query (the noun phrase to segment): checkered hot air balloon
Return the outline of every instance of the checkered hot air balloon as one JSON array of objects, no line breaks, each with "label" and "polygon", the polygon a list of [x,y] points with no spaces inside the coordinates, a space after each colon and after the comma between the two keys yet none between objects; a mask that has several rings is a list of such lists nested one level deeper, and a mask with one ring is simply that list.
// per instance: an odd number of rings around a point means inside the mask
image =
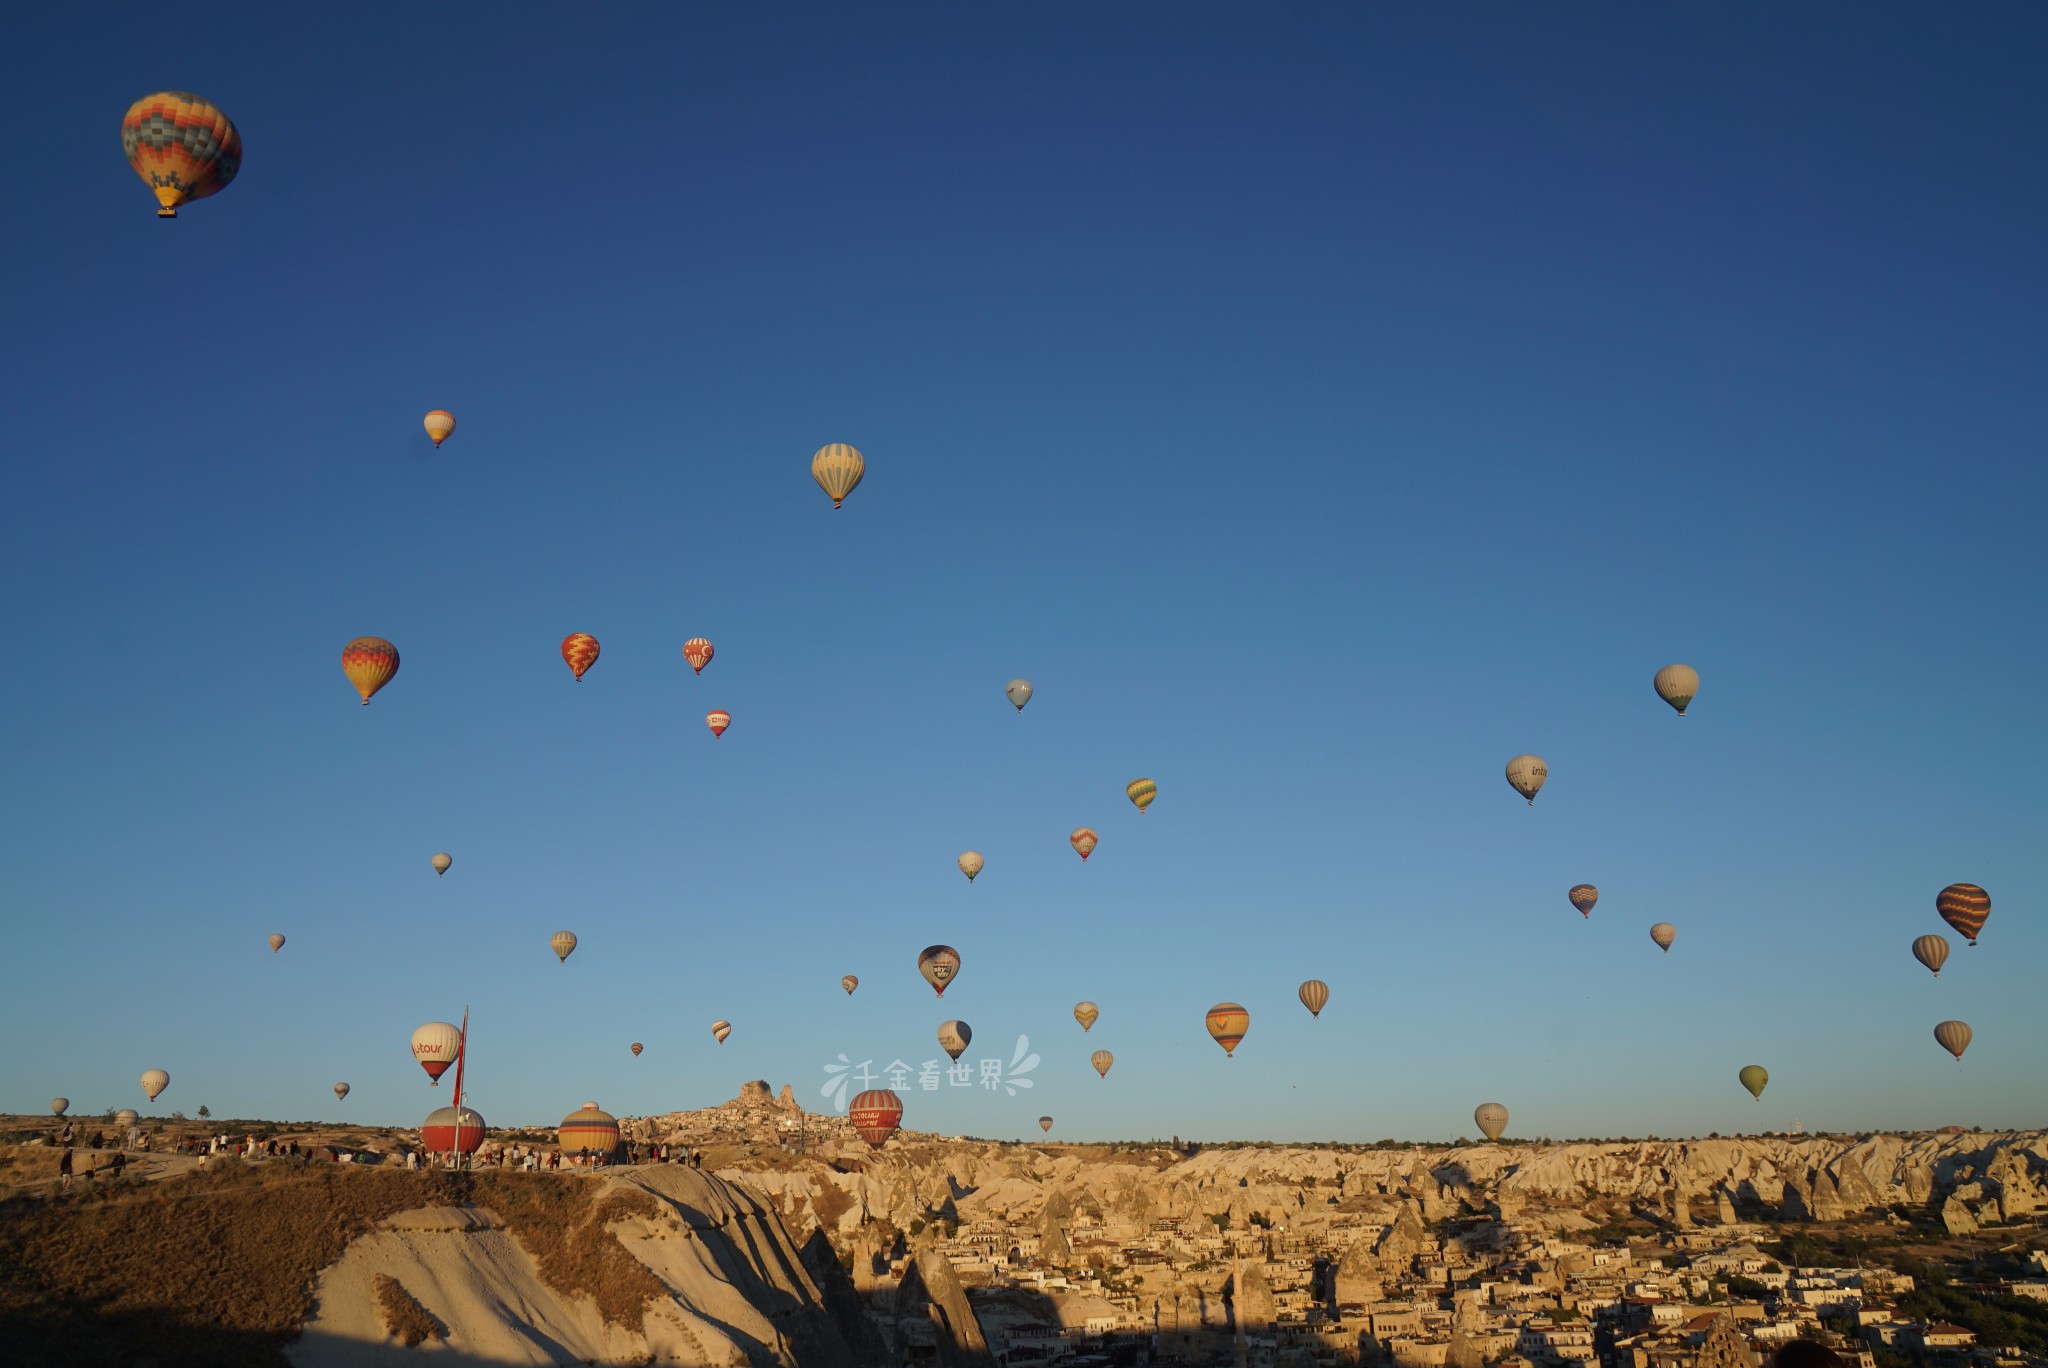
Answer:
[{"label": "checkered hot air balloon", "polygon": [[400,660],[396,646],[381,637],[365,636],[353,640],[343,649],[342,660],[344,674],[360,694],[364,707],[368,705],[372,696],[383,688],[398,672]]},{"label": "checkered hot air balloon", "polygon": [[215,194],[234,180],[242,161],[242,144],[236,127],[220,109],[194,94],[166,91],[147,95],[133,104],[124,115],[121,132],[123,151],[135,171],[152,190],[159,202],[158,217],[175,219],[179,205]]},{"label": "checkered hot air balloon", "polygon": [[578,682],[599,657],[600,645],[597,639],[587,633],[575,632],[565,637],[561,644],[561,655]]}]

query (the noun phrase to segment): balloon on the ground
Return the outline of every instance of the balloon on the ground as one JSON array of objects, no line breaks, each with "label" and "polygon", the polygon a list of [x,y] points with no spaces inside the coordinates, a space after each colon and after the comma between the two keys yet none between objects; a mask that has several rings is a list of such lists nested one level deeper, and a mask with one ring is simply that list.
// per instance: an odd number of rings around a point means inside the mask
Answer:
[{"label": "balloon on the ground", "polygon": [[1075,829],[1070,835],[1070,843],[1084,862],[1098,845],[1098,836],[1094,830],[1084,826]]},{"label": "balloon on the ground", "polygon": [[1504,1132],[1509,1120],[1508,1110],[1496,1101],[1479,1104],[1474,1113],[1474,1122],[1488,1141],[1497,1141]]},{"label": "balloon on the ground", "polygon": [[958,972],[961,964],[959,953],[948,945],[933,945],[925,948],[918,957],[919,972],[941,997]]},{"label": "balloon on the ground", "polygon": [[344,1100],[351,1090],[350,1084],[343,1082],[338,1082],[333,1085],[333,1091],[338,1100]]},{"label": "balloon on the ground", "polygon": [[1960,1020],[1948,1020],[1937,1024],[1934,1028],[1933,1034],[1940,1045],[1959,1061],[1973,1039],[1973,1033],[1970,1026]]},{"label": "balloon on the ground", "polygon": [[364,705],[396,675],[400,664],[398,650],[390,641],[374,636],[364,636],[351,641],[343,650],[342,661],[345,676],[358,691]]},{"label": "balloon on the ground", "polygon": [[1084,1033],[1090,1030],[1100,1014],[1099,1009],[1093,1001],[1082,1001],[1076,1005],[1073,1011],[1073,1016],[1084,1029]]},{"label": "balloon on the ground", "polygon": [[971,883],[985,865],[984,858],[979,851],[969,850],[958,855],[956,864]]},{"label": "balloon on the ground", "polygon": [[1599,898],[1599,893],[1596,887],[1587,883],[1581,883],[1568,890],[1568,901],[1585,916],[1589,917]]},{"label": "balloon on the ground", "polygon": [[1037,1120],[1042,1132],[1049,1133],[1053,1125],[1053,1118],[1050,1116],[1042,1116]]},{"label": "balloon on the ground", "polygon": [[1687,708],[1698,692],[1699,676],[1690,665],[1675,663],[1661,668],[1654,677],[1653,685],[1658,696],[1675,709],[1680,717],[1685,716]]},{"label": "balloon on the ground", "polygon": [[1522,754],[1514,757],[1508,762],[1505,771],[1507,782],[1533,806],[1533,799],[1547,781],[1547,766],[1541,757],[1531,754]]},{"label": "balloon on the ground", "polygon": [[872,1148],[880,1149],[899,1127],[904,1108],[900,1096],[888,1089],[871,1089],[858,1094],[849,1106],[848,1116],[857,1134]]},{"label": "balloon on the ground", "polygon": [[453,1024],[445,1022],[428,1022],[417,1028],[411,1037],[411,1049],[416,1060],[428,1075],[434,1086],[438,1086],[439,1077],[455,1063],[462,1050],[462,1037],[460,1029]]},{"label": "balloon on the ground", "polygon": [[696,674],[700,674],[715,654],[715,648],[709,640],[702,637],[693,637],[684,643],[682,652]]},{"label": "balloon on the ground", "polygon": [[1738,1078],[1743,1087],[1750,1092],[1753,1098],[1760,1099],[1769,1081],[1768,1071],[1762,1066],[1752,1064],[1741,1069],[1738,1074]]},{"label": "balloon on the ground", "polygon": [[565,963],[567,958],[577,947],[578,939],[571,931],[559,930],[550,937],[550,945],[560,961]]},{"label": "balloon on the ground", "polygon": [[445,852],[437,852],[432,858],[431,863],[437,875],[444,875],[452,865],[452,857]]},{"label": "balloon on the ground", "polygon": [[1925,934],[1912,941],[1912,952],[1915,958],[1937,976],[1949,955],[1950,947],[1946,938],[1937,934]]},{"label": "balloon on the ground", "polygon": [[1299,988],[1298,995],[1304,1006],[1310,1010],[1313,1017],[1319,1017],[1320,1012],[1329,1000],[1329,988],[1325,982],[1317,979],[1303,981]]},{"label": "balloon on the ground", "polygon": [[1097,1050],[1090,1056],[1090,1062],[1100,1076],[1105,1078],[1114,1063],[1114,1056],[1109,1050]]},{"label": "balloon on the ground", "polygon": [[1233,1002],[1223,1002],[1211,1007],[1205,1017],[1208,1033],[1231,1057],[1248,1029],[1249,1015],[1245,1008]]},{"label": "balloon on the ground", "polygon": [[69,1099],[64,1097],[57,1097],[50,1100],[50,1108],[53,1115],[62,1116],[67,1112],[70,1105]]},{"label": "balloon on the ground", "polygon": [[430,1113],[421,1127],[421,1147],[429,1153],[442,1154],[453,1152],[473,1155],[480,1147],[486,1135],[486,1123],[479,1113],[467,1106],[462,1107],[459,1114],[454,1106],[444,1106]]},{"label": "balloon on the ground", "polygon": [[170,1078],[167,1072],[161,1069],[150,1069],[143,1072],[140,1077],[140,1085],[149,1100],[153,1101],[169,1086]]},{"label": "balloon on the ground", "polygon": [[1032,695],[1033,687],[1029,680],[1021,678],[1014,678],[1005,687],[1006,696],[1016,709],[1021,712]]},{"label": "balloon on the ground", "polygon": [[578,1154],[609,1156],[619,1147],[620,1129],[616,1118],[600,1109],[595,1101],[585,1101],[578,1110],[564,1118],[558,1130],[559,1147],[563,1155]]},{"label": "balloon on the ground", "polygon": [[601,648],[597,638],[586,633],[574,632],[565,637],[561,645],[561,655],[578,683],[599,657]]},{"label": "balloon on the ground", "polygon": [[864,478],[865,464],[863,454],[849,444],[831,443],[818,449],[811,460],[811,471],[815,482],[833,500],[833,506],[836,510]]},{"label": "balloon on the ground", "polygon": [[1982,887],[1968,883],[1954,883],[1943,889],[1937,897],[1937,909],[1943,920],[1965,937],[1970,945],[1974,946],[1988,917],[1991,905],[1988,895]]},{"label": "balloon on the ground", "polygon": [[711,1029],[717,1043],[722,1045],[731,1033],[732,1028],[730,1023],[724,1020],[714,1021]]},{"label": "balloon on the ground", "polygon": [[453,415],[445,410],[436,409],[429,412],[424,416],[423,425],[435,448],[439,447],[456,428],[456,421]]},{"label": "balloon on the ground", "polygon": [[852,995],[858,987],[859,981],[857,976],[849,974],[843,976],[841,980],[841,986],[848,995]]},{"label": "balloon on the ground", "polygon": [[1157,785],[1154,780],[1147,778],[1132,780],[1126,787],[1127,795],[1142,814],[1147,810],[1156,797]]},{"label": "balloon on the ground", "polygon": [[730,727],[732,719],[730,712],[720,709],[715,709],[706,714],[706,724],[716,737],[722,736],[723,732]]},{"label": "balloon on the ground", "polygon": [[286,942],[286,938],[283,934],[273,933],[267,939],[267,943],[275,955]]},{"label": "balloon on the ground", "polygon": [[140,1119],[138,1112],[129,1108],[122,1108],[115,1113],[114,1124],[120,1134],[124,1134],[132,1128],[136,1126]]},{"label": "balloon on the ground", "polygon": [[937,1038],[943,1050],[956,1062],[971,1043],[973,1033],[970,1026],[963,1021],[950,1020],[939,1025]]},{"label": "balloon on the ground", "polygon": [[1676,937],[1676,927],[1668,922],[1657,922],[1650,929],[1650,937],[1664,952],[1668,952]]},{"label": "balloon on the ground", "polygon": [[218,193],[236,178],[242,158],[242,145],[237,128],[222,111],[201,97],[185,92],[162,91],[147,95],[130,106],[123,118],[121,136],[124,155],[158,200],[158,217],[176,218],[178,206]]},{"label": "balloon on the ground", "polygon": [[630,1050],[632,1054],[636,1058],[642,1054],[644,1046],[641,1042],[635,1041],[630,1044]]}]

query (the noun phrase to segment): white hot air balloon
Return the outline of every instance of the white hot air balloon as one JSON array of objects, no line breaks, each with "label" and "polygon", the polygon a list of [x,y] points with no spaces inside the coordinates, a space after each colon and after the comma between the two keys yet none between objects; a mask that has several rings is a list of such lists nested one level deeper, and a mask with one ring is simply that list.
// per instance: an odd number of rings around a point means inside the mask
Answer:
[{"label": "white hot air balloon", "polygon": [[431,863],[437,875],[444,875],[452,865],[452,857],[445,852],[437,852],[432,858]]},{"label": "white hot air balloon", "polygon": [[956,862],[960,870],[971,883],[986,864],[981,852],[969,850],[959,854]]},{"label": "white hot air balloon", "polygon": [[1654,677],[1653,686],[1659,697],[1676,710],[1680,717],[1686,716],[1686,710],[1698,692],[1700,682],[1697,672],[1689,665],[1674,663],[1661,668]]},{"label": "white hot air balloon", "polygon": [[1498,1141],[1508,1124],[1509,1116],[1507,1109],[1499,1103],[1487,1102],[1475,1108],[1474,1122],[1488,1141]]},{"label": "white hot air balloon", "polygon": [[1524,754],[1513,757],[1508,763],[1505,770],[1507,782],[1533,806],[1534,797],[1547,781],[1547,766],[1541,757],[1531,754]]},{"label": "white hot air balloon", "polygon": [[462,1049],[462,1032],[455,1024],[444,1022],[428,1022],[417,1028],[411,1037],[411,1049],[414,1056],[436,1087],[443,1073],[457,1061]]},{"label": "white hot air balloon", "polygon": [[1006,696],[1016,709],[1021,712],[1030,699],[1034,691],[1031,682],[1020,677],[1011,680],[1005,687]]},{"label": "white hot air balloon", "polygon": [[140,1077],[140,1084],[148,1099],[153,1102],[169,1085],[170,1077],[167,1072],[161,1069],[148,1069]]}]

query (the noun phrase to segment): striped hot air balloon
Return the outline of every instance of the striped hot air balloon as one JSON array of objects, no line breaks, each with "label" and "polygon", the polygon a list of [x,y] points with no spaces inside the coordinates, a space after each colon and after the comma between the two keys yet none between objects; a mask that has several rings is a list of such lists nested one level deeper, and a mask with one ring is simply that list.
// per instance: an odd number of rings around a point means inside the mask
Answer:
[{"label": "striped hot air balloon", "polygon": [[563,1119],[558,1131],[559,1149],[563,1155],[580,1154],[608,1156],[618,1149],[620,1142],[620,1129],[616,1118],[600,1109],[596,1101],[586,1101],[580,1108]]},{"label": "striped hot air balloon", "polygon": [[925,948],[918,957],[918,967],[920,973],[940,997],[959,972],[961,961],[958,951],[948,945],[933,945]]},{"label": "striped hot air balloon", "polygon": [[1949,954],[1950,947],[1945,937],[1935,934],[1927,934],[1916,938],[1912,943],[1912,952],[1916,959],[1938,976]]},{"label": "striped hot air balloon", "polygon": [[1582,883],[1569,888],[1567,897],[1573,907],[1581,911],[1582,915],[1589,918],[1591,912],[1597,903],[1599,896],[1597,888],[1590,884]]},{"label": "striped hot air balloon", "polygon": [[1076,1005],[1073,1011],[1073,1016],[1083,1028],[1084,1033],[1090,1030],[1100,1015],[1099,1009],[1096,1004],[1091,1001],[1082,1001]]},{"label": "striped hot air balloon", "polygon": [[896,1093],[888,1089],[871,1089],[858,1094],[849,1106],[848,1116],[856,1132],[871,1148],[880,1149],[899,1128],[903,1110],[902,1101]]},{"label": "striped hot air balloon", "polygon": [[1970,1025],[1958,1020],[1948,1020],[1937,1024],[1934,1028],[1933,1033],[1938,1043],[1959,1061],[1974,1037]]},{"label": "striped hot air balloon", "polygon": [[833,500],[833,506],[836,510],[864,478],[865,462],[861,452],[846,443],[832,443],[818,449],[811,460],[811,470],[815,482]]},{"label": "striped hot air balloon", "polygon": [[1675,709],[1680,717],[1686,716],[1686,709],[1697,694],[1699,687],[1699,675],[1690,665],[1674,663],[1661,668],[1653,678],[1653,687],[1660,698]]},{"label": "striped hot air balloon", "polygon": [[711,1029],[717,1043],[722,1045],[731,1033],[732,1029],[731,1025],[728,1021],[720,1020],[714,1022]]},{"label": "striped hot air balloon", "polygon": [[629,1047],[632,1055],[637,1058],[643,1053],[644,1045],[640,1042],[636,1041],[631,1043]]},{"label": "striped hot air balloon", "polygon": [[1302,983],[1298,991],[1298,995],[1304,1006],[1310,1010],[1313,1017],[1319,1018],[1320,1011],[1327,1004],[1329,997],[1329,989],[1326,983],[1317,979],[1311,979]]},{"label": "striped hot air balloon", "polygon": [[1084,826],[1075,829],[1070,835],[1070,843],[1085,863],[1098,844],[1098,836],[1094,830]]},{"label": "striped hot air balloon", "polygon": [[1936,906],[1941,918],[1966,938],[1973,947],[1989,915],[1991,903],[1987,893],[1982,887],[1969,883],[1954,883],[1943,889],[1937,897]]},{"label": "striped hot air balloon", "polygon": [[684,643],[682,652],[695,673],[699,675],[715,654],[715,648],[709,640],[701,637],[693,637]]},{"label": "striped hot air balloon", "polygon": [[979,851],[969,850],[959,854],[956,862],[960,870],[971,883],[985,866],[984,858]]},{"label": "striped hot air balloon", "polygon": [[1049,1116],[1042,1116],[1037,1120],[1042,1132],[1048,1133],[1052,1128],[1054,1122],[1053,1117]]},{"label": "striped hot air balloon", "polygon": [[1141,778],[1129,782],[1126,789],[1127,795],[1142,814],[1147,810],[1156,797],[1157,785],[1153,779]]},{"label": "striped hot air balloon", "polygon": [[1209,1034],[1225,1049],[1227,1055],[1234,1057],[1234,1051],[1248,1029],[1249,1015],[1247,1010],[1235,1002],[1224,1002],[1211,1007],[1206,1015],[1206,1023]]},{"label": "striped hot air balloon", "polygon": [[1097,1050],[1090,1056],[1090,1062],[1099,1075],[1105,1079],[1114,1062],[1114,1055],[1109,1050]]},{"label": "striped hot air balloon", "polygon": [[423,426],[434,447],[438,448],[455,429],[457,424],[453,415],[445,410],[436,409],[428,412],[423,418]]},{"label": "striped hot air balloon", "polygon": [[564,637],[561,646],[561,655],[578,682],[599,657],[600,645],[596,638],[586,633],[576,632]]},{"label": "striped hot air balloon", "polygon": [[550,947],[558,956],[558,960],[564,963],[577,946],[578,940],[574,933],[567,930],[559,930],[550,937]]},{"label": "striped hot air balloon", "polygon": [[843,976],[841,980],[841,986],[849,996],[855,992],[859,984],[857,976],[849,974]]},{"label": "striped hot air balloon", "polygon": [[400,661],[398,650],[390,641],[374,636],[364,636],[353,640],[343,649],[342,662],[345,675],[359,693],[364,706],[368,706],[371,697],[387,684],[398,672]]},{"label": "striped hot air balloon", "polygon": [[706,718],[707,727],[712,731],[715,737],[720,737],[727,728],[731,725],[732,717],[730,713],[721,709],[715,709],[707,713]]},{"label": "striped hot air balloon", "polygon": [[123,118],[121,135],[124,154],[140,178],[151,188],[159,203],[158,217],[175,218],[180,205],[215,194],[233,181],[242,161],[242,146],[238,130],[224,113],[209,102],[191,93],[164,91],[147,95],[130,106]]}]

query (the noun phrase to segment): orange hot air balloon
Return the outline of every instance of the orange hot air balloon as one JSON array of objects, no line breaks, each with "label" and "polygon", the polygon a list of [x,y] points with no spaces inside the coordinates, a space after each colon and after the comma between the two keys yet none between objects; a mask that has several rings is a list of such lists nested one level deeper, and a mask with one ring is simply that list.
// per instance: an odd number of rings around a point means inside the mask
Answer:
[{"label": "orange hot air balloon", "polygon": [[456,420],[448,411],[436,409],[426,414],[423,420],[423,425],[435,448],[439,447],[442,443],[456,428]]},{"label": "orange hot air balloon", "polygon": [[384,687],[398,672],[400,661],[398,650],[392,643],[380,637],[364,636],[351,641],[343,650],[342,659],[344,674],[360,694],[364,706],[368,705],[372,696]]},{"label": "orange hot air balloon", "polygon": [[858,1094],[849,1106],[849,1118],[858,1135],[873,1148],[880,1149],[898,1129],[903,1111],[902,1101],[896,1093],[887,1089],[872,1089]]},{"label": "orange hot air balloon", "polygon": [[1098,836],[1094,830],[1085,826],[1075,829],[1070,835],[1070,842],[1074,849],[1085,862],[1098,844]]},{"label": "orange hot air balloon", "polygon": [[233,181],[242,161],[242,144],[236,127],[221,110],[194,94],[164,91],[147,95],[133,104],[123,117],[121,137],[124,154],[159,201],[158,217],[175,219],[179,205],[215,194]]},{"label": "orange hot air balloon", "polygon": [[1249,1015],[1246,1009],[1232,1001],[1214,1005],[1205,1016],[1208,1033],[1225,1049],[1227,1055],[1234,1056],[1234,1050],[1248,1029]]},{"label": "orange hot air balloon", "polygon": [[693,637],[684,644],[682,651],[687,661],[692,667],[694,672],[699,675],[715,654],[715,648],[709,640],[701,637]]},{"label": "orange hot air balloon", "polygon": [[599,657],[600,645],[596,638],[586,633],[576,632],[565,637],[561,645],[561,654],[578,682]]},{"label": "orange hot air balloon", "polygon": [[637,1041],[631,1043],[630,1048],[632,1054],[637,1058],[643,1051],[644,1047],[642,1043]]},{"label": "orange hot air balloon", "polygon": [[1954,883],[1943,889],[1937,898],[1937,910],[1942,919],[1967,939],[1968,944],[1974,946],[1988,917],[1991,906],[1988,894],[1982,887],[1968,883]]},{"label": "orange hot air balloon", "polygon": [[715,737],[721,736],[731,723],[732,719],[730,713],[723,710],[714,710],[706,714],[706,722],[709,729],[713,731]]}]

